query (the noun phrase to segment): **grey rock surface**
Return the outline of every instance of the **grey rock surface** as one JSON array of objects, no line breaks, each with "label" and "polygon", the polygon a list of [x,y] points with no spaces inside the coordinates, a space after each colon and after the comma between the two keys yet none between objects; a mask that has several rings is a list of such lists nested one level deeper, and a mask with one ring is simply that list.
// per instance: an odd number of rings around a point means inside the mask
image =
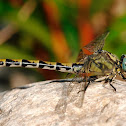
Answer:
[{"label": "grey rock surface", "polygon": [[89,86],[85,94],[83,105],[81,108],[76,107],[72,102],[68,104],[66,108],[66,112],[63,113],[63,118],[56,112],[55,108],[57,104],[62,97],[62,88],[64,84],[68,85],[69,83],[70,82],[58,83],[59,82],[48,83],[49,81],[40,82],[27,85],[26,89],[22,89],[18,88],[7,91],[0,93],[0,126],[126,126],[126,82],[115,80],[114,84],[112,84],[116,87],[117,91],[118,92],[114,92],[108,84],[104,88],[102,83],[98,82],[94,84],[89,85]]}]

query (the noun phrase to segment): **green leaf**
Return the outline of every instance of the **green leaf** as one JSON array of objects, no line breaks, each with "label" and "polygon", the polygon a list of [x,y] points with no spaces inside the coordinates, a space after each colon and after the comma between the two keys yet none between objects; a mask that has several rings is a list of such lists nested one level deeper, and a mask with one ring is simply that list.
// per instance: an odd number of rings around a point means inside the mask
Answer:
[{"label": "green leaf", "polygon": [[19,59],[34,59],[36,58],[30,55],[30,54],[27,53],[29,52],[24,52],[24,50],[20,50],[20,49],[13,46],[12,46],[5,44],[7,45],[3,44],[5,45],[1,45],[0,48],[0,57],[2,58],[6,58]]}]

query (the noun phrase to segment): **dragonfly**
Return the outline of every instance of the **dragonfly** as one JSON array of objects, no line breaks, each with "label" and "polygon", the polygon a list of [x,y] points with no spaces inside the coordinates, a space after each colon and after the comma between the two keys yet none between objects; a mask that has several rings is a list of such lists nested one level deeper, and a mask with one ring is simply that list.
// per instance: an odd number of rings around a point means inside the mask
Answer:
[{"label": "dragonfly", "polygon": [[[34,68],[39,68],[51,70],[56,70],[61,72],[65,72],[71,74],[69,75],[74,74],[75,76],[67,87],[63,88],[62,95],[63,97],[61,98],[56,106],[56,111],[65,112],[67,104],[71,102],[74,102],[77,107],[82,107],[83,103],[84,95],[87,88],[91,82],[98,81],[100,77],[104,77],[104,82],[109,84],[113,89],[115,92],[116,90],[116,89],[112,84],[113,81],[116,76],[117,75],[121,75],[122,79],[126,80],[126,76],[125,78],[124,74],[126,71],[126,54],[123,54],[119,60],[116,55],[113,54],[103,49],[105,42],[106,39],[109,33],[110,32],[106,32],[99,36],[81,49],[78,56],[77,61],[73,63],[68,63],[52,62],[36,60],[16,59],[0,59],[0,67],[15,67]],[[89,55],[85,53],[85,49],[92,53]]]}]

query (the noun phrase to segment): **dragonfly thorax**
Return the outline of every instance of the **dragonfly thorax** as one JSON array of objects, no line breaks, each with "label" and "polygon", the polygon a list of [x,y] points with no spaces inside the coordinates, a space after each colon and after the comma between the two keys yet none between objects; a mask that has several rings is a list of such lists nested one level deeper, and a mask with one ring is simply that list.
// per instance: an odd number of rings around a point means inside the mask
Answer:
[{"label": "dragonfly thorax", "polygon": [[81,69],[80,67],[79,73],[88,73],[88,76],[104,76],[110,74],[116,67],[119,63],[119,61],[117,57],[109,52],[108,52],[104,50],[103,50],[99,52],[95,52],[95,53],[91,55],[86,57],[83,63],[83,67]]}]

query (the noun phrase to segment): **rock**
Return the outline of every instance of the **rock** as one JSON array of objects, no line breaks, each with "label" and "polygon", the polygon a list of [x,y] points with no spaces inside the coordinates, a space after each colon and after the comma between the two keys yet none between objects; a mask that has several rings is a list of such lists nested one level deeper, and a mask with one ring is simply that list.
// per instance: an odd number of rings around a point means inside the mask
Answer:
[{"label": "rock", "polygon": [[[126,119],[126,82],[115,80],[114,84],[113,82],[114,88],[115,86],[117,90],[115,93],[112,89],[108,84],[103,87],[103,83],[99,82],[89,85],[89,86],[85,94],[83,105],[81,108],[76,107],[76,97],[73,97],[74,101],[67,100],[66,105],[66,111],[62,112],[60,109],[59,111],[57,106],[62,104],[62,101],[64,104],[64,98],[66,98],[62,96],[62,90],[65,84],[67,88],[67,86],[71,83],[69,82],[56,82],[48,83],[51,81],[47,81],[30,84],[24,87],[17,88],[4,92],[0,93],[0,126],[110,126],[121,125],[121,126],[125,125]],[[77,86],[77,83],[75,89],[73,89],[75,93],[76,88],[80,84],[79,82]],[[76,92],[76,96],[81,94]],[[61,106],[61,108],[63,107],[65,106]]]}]

